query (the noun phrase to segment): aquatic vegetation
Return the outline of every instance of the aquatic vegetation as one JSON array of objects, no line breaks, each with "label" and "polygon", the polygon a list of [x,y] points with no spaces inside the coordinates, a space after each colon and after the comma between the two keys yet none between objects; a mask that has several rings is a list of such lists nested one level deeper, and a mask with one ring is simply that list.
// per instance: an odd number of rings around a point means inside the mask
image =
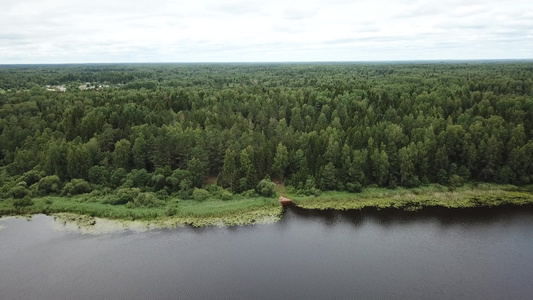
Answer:
[{"label": "aquatic vegetation", "polygon": [[483,184],[481,185],[467,185],[460,188],[454,189],[438,185],[432,185],[411,189],[399,188],[395,189],[373,188],[368,188],[357,194],[344,192],[325,192],[318,197],[308,196],[295,196],[293,199],[296,205],[303,208],[312,209],[335,209],[339,210],[356,209],[361,209],[366,207],[383,208],[395,208],[407,210],[417,210],[423,207],[439,206],[449,208],[488,207],[503,205],[507,204],[518,205],[533,204],[533,194],[529,191],[527,187],[520,188],[510,185]]},{"label": "aquatic vegetation", "polygon": [[192,200],[168,199],[163,205],[153,206],[115,205],[107,203],[104,198],[97,200],[88,198],[85,194],[72,197],[51,196],[33,199],[33,206],[15,207],[13,201],[0,201],[0,215],[31,215],[40,213],[67,216],[64,220],[76,223],[80,226],[89,226],[97,218],[125,221],[144,221],[156,227],[173,227],[188,224],[194,226],[200,226],[223,225],[228,226],[272,222],[279,219],[282,209],[277,200],[273,198],[258,197],[254,198],[247,198],[235,196],[233,200],[209,199],[200,201]]}]

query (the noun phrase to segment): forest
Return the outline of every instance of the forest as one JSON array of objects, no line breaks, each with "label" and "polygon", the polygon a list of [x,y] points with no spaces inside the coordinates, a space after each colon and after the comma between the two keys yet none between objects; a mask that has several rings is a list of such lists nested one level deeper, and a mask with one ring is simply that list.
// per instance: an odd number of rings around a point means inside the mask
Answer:
[{"label": "forest", "polygon": [[[289,187],[299,195],[317,196],[326,191],[361,192],[368,188],[414,188],[435,184],[452,188],[471,182],[525,185],[533,182],[533,61],[474,62],[259,64],[111,64],[67,65],[0,65],[0,201],[15,207],[31,206],[34,199],[51,195],[66,197],[83,194],[109,205],[122,205],[130,208],[160,206],[170,199],[201,201],[211,197],[227,201],[239,197],[274,197],[277,184]],[[65,87],[67,91],[54,90],[53,86]]]}]

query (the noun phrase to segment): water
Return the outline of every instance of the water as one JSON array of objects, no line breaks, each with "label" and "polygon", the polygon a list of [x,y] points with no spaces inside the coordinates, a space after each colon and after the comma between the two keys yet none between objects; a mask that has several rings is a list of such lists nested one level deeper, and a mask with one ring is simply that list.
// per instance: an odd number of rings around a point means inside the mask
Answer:
[{"label": "water", "polygon": [[178,228],[144,232],[126,231],[97,235],[54,229],[58,227],[50,217],[39,215],[28,221],[24,219],[1,220],[0,239],[0,299],[386,299],[531,299],[533,292],[533,208],[504,208],[451,211],[429,210],[414,213],[391,210],[352,212],[319,212],[290,208],[285,211],[281,221],[273,224],[225,228]]}]

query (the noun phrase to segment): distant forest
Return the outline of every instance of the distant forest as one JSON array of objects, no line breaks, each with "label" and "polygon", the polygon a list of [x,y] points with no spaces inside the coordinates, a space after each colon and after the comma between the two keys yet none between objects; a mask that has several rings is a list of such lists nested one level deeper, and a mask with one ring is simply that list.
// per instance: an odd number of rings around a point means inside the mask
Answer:
[{"label": "distant forest", "polygon": [[[432,183],[455,186],[471,181],[522,184],[533,183],[533,62],[473,63],[306,64],[145,64],[29,66],[0,66],[0,198],[19,198],[52,194],[76,194],[98,189],[132,188],[185,198],[192,197],[193,190],[213,181],[234,193],[260,189],[259,184],[270,178],[308,194],[323,190],[342,190],[357,192],[369,185],[393,188],[399,186],[412,187]],[[53,86],[64,86],[67,92],[53,90]]]}]

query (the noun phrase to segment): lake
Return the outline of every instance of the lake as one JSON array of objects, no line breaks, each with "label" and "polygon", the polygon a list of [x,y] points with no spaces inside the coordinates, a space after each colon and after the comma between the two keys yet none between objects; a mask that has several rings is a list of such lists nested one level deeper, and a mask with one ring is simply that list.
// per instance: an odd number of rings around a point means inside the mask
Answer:
[{"label": "lake", "polygon": [[330,211],[311,211],[290,207],[285,209],[280,222],[255,226],[159,229],[148,231],[125,230],[97,235],[83,234],[74,230],[68,230],[48,216],[36,215],[31,220],[11,218],[0,220],[0,299],[391,299],[531,299],[533,295],[533,207],[508,207],[455,210],[427,209],[417,212],[390,210],[371,210],[340,212]]}]

